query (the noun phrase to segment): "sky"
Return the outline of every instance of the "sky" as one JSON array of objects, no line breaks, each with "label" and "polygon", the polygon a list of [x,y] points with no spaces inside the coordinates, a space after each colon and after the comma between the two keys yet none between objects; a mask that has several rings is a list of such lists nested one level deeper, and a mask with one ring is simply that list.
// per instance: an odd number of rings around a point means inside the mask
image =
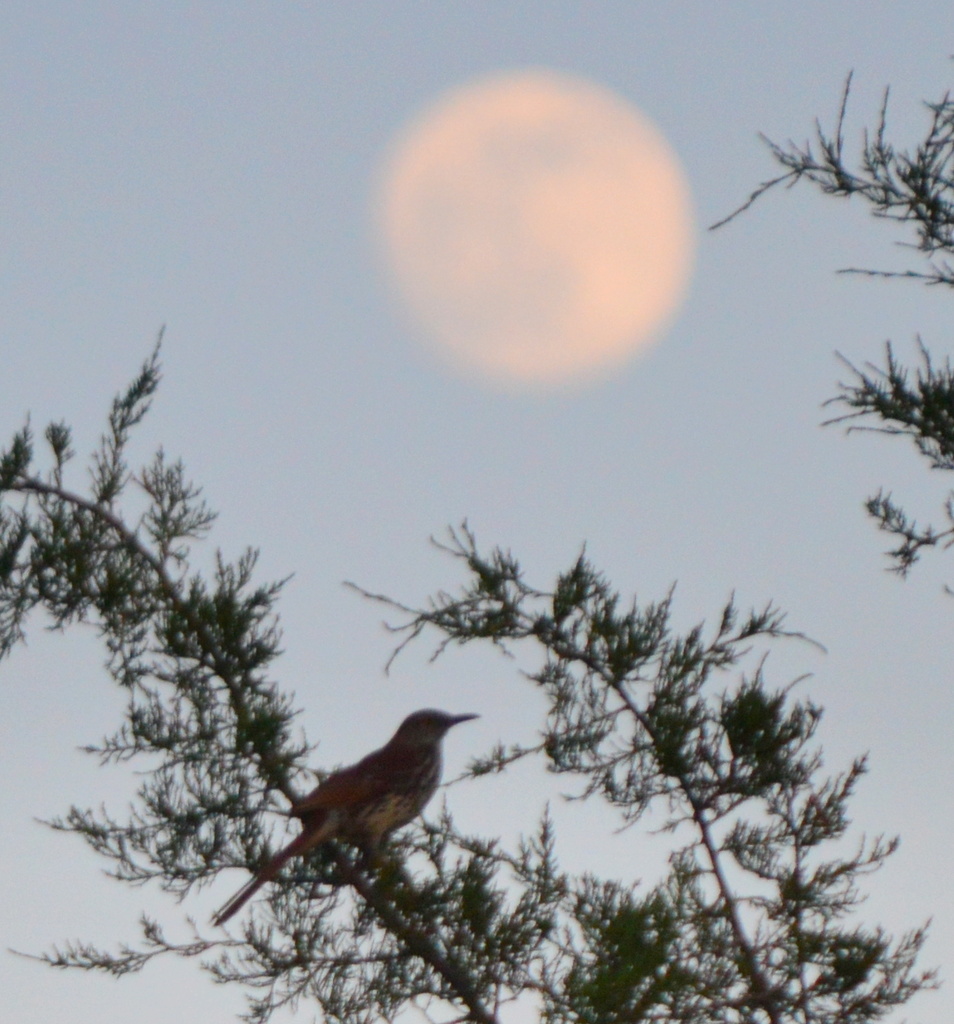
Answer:
[{"label": "sky", "polygon": [[[950,556],[928,557],[905,582],[885,571],[884,541],[864,516],[862,501],[883,485],[920,518],[938,518],[946,486],[902,441],[821,426],[845,369],[836,356],[878,362],[887,339],[913,361],[917,334],[939,357],[947,353],[952,296],[917,284],[836,274],[842,266],[917,267],[899,228],[805,188],[776,192],[719,232],[706,231],[776,170],[759,138],[806,140],[816,117],[832,125],[847,72],[855,72],[847,139],[855,148],[891,84],[891,138],[912,145],[928,123],[922,101],[940,98],[951,83],[948,3],[895,4],[631,3],[166,3],[159,5],[8,0],[0,11],[0,430],[5,445],[28,413],[37,429],[53,418],[72,424],[80,457],[95,449],[112,395],[134,376],[164,325],[162,389],[135,442],[143,461],[159,445],[183,462],[219,514],[212,540],[230,558],[258,546],[262,580],[294,574],[280,602],[285,652],[274,672],[303,708],[302,722],[323,766],[351,762],[386,739],[407,712],[427,705],[482,714],[447,737],[448,776],[495,743],[529,741],[541,724],[539,699],[512,664],[488,650],[455,651],[431,665],[422,644],[383,673],[393,640],[381,626],[382,610],[341,585],[347,579],[413,604],[460,581],[459,569],[427,540],[466,518],[482,545],[509,547],[543,588],[585,548],[623,594],[658,601],[674,583],[677,626],[715,619],[731,592],[744,608],[774,601],[828,652],[793,642],[773,648],[766,671],[777,686],[807,673],[798,692],[827,709],[819,734],[832,773],[867,751],[871,767],[852,804],[852,835],[901,834],[902,848],[881,873],[867,879],[860,921],[898,933],[934,918],[922,965],[946,967],[954,958],[952,743]],[[676,152],[690,187],[697,249],[685,300],[657,345],[600,379],[546,392],[508,388],[457,370],[420,341],[389,290],[373,213],[374,189],[390,144],[409,121],[444,94],[482,76],[539,67],[588,79],[636,104]],[[36,953],[73,938],[111,946],[134,939],[144,909],[182,938],[243,880],[231,877],[185,904],[115,883],[79,841],[37,824],[75,805],[123,809],[132,782],[78,752],[114,728],[120,705],[90,634],[48,635],[38,620],[26,646],[0,666],[0,947]],[[214,986],[194,962],[158,963],[123,981],[60,972],[0,951],[0,1020],[230,1020],[242,1007],[242,991]],[[667,848],[639,828],[617,836],[600,808],[560,801],[570,782],[530,771],[451,789],[447,800],[464,829],[512,837],[533,826],[548,799],[559,816],[563,865],[652,881]],[[946,995],[924,994],[892,1019],[934,1024],[949,1020]],[[81,457],[72,483],[86,483]]]}]

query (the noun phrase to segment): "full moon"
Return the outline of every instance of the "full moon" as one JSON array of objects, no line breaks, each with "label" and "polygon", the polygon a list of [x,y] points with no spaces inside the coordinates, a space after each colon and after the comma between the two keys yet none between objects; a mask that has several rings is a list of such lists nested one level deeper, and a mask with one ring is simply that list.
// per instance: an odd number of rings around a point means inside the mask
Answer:
[{"label": "full moon", "polygon": [[565,74],[536,70],[491,77],[452,91],[412,121],[397,138],[383,167],[376,212],[388,275],[416,331],[458,365],[506,385],[559,386],[604,374],[656,340],[673,316],[685,292],[692,258],[693,234],[688,187],[676,156],[655,126],[627,101],[597,84]]}]

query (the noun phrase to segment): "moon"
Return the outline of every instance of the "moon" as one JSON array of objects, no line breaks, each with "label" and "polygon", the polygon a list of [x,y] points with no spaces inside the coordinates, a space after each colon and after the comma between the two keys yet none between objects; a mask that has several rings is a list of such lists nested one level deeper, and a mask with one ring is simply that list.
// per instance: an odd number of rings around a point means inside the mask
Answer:
[{"label": "moon", "polygon": [[508,386],[564,386],[603,375],[653,343],[672,319],[686,291],[692,261],[693,231],[689,190],[677,157],[658,129],[628,101],[594,82],[546,70],[530,70],[475,81],[447,94],[415,118],[397,136],[383,165],[375,211],[388,277],[416,332],[457,366]]}]

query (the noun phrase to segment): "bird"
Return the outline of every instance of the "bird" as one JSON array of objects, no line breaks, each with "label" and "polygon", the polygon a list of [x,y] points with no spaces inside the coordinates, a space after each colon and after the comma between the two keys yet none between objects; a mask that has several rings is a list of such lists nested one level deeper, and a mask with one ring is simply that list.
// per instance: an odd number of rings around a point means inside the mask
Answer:
[{"label": "bird", "polygon": [[261,887],[274,878],[289,859],[304,854],[330,840],[338,839],[358,845],[369,856],[374,854],[388,835],[412,821],[423,809],[437,789],[442,771],[442,741],[449,728],[480,716],[473,714],[450,714],[436,709],[422,709],[407,716],[387,743],[354,764],[331,773],[309,794],[292,805],[289,814],[302,820],[302,829],[298,836],[271,858],[213,917],[213,925],[221,926],[234,916]]}]

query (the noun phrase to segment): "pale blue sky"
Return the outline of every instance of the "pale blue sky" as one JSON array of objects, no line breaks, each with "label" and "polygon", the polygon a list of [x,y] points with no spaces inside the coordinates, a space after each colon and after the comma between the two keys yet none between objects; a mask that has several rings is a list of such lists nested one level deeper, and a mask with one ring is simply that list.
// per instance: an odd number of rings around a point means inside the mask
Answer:
[{"label": "pale blue sky", "polygon": [[[428,548],[427,537],[466,516],[483,543],[510,546],[544,587],[583,544],[621,590],[654,601],[677,580],[676,614],[683,625],[715,616],[733,589],[744,606],[774,600],[830,653],[790,644],[772,654],[767,672],[778,685],[809,671],[803,691],[828,709],[820,734],[832,772],[866,750],[872,765],[853,806],[856,833],[901,833],[902,851],[870,883],[862,920],[899,931],[935,917],[925,965],[954,960],[952,888],[951,603],[941,586],[954,577],[951,559],[930,559],[904,584],[883,571],[882,542],[861,512],[862,499],[884,483],[920,515],[936,514],[945,484],[899,442],[818,427],[842,370],[833,353],[877,360],[888,337],[909,357],[917,331],[940,354],[948,343],[954,297],[937,289],[834,275],[842,265],[907,266],[912,257],[891,243],[906,236],[851,206],[802,190],[774,195],[717,234],[704,232],[775,170],[756,136],[806,138],[816,116],[832,124],[846,72],[855,69],[850,136],[875,118],[884,84],[892,83],[894,137],[913,143],[927,122],[920,100],[938,98],[951,83],[950,4],[841,3],[169,3],[7,2],[0,11],[0,434],[4,444],[29,410],[36,426],[65,417],[83,455],[95,446],[110,398],[135,372],[165,323],[164,385],[139,437],[143,456],[158,444],[182,458],[221,515],[213,541],[234,557],[247,543],[261,547],[264,577],[296,573],[281,604],[287,653],[275,670],[306,710],[302,720],[327,765],[351,760],[386,738],[406,711],[431,704],[484,716],[448,738],[450,772],[495,742],[527,739],[538,725],[539,702],[510,663],[476,649],[427,666],[424,646],[381,676],[391,639],[379,628],[380,611],[340,586],[346,578],[412,602],[456,581],[456,567]],[[687,304],[658,347],[595,387],[547,396],[510,395],[451,373],[409,335],[382,282],[371,225],[370,190],[391,137],[422,105],[477,75],[538,65],[593,78],[637,104],[660,128],[682,160],[693,191],[699,246]],[[241,879],[178,908],[154,892],[122,889],[78,842],[34,824],[75,804],[122,806],[130,782],[75,752],[110,729],[119,706],[90,637],[48,637],[35,628],[28,648],[0,667],[1,946],[36,951],[64,938],[135,939],[137,914],[146,907],[182,937],[185,914],[200,918]],[[241,1005],[240,992],[214,987],[193,963],[158,965],[122,982],[60,974],[0,952],[0,1020],[227,1020]],[[633,830],[594,850],[591,833],[606,820],[576,804],[560,809],[565,865],[651,878],[665,847]],[[465,827],[514,834],[556,791],[547,777],[455,789],[450,799]],[[945,996],[924,996],[897,1018],[946,1024]],[[359,708],[361,729],[345,728]]]}]

